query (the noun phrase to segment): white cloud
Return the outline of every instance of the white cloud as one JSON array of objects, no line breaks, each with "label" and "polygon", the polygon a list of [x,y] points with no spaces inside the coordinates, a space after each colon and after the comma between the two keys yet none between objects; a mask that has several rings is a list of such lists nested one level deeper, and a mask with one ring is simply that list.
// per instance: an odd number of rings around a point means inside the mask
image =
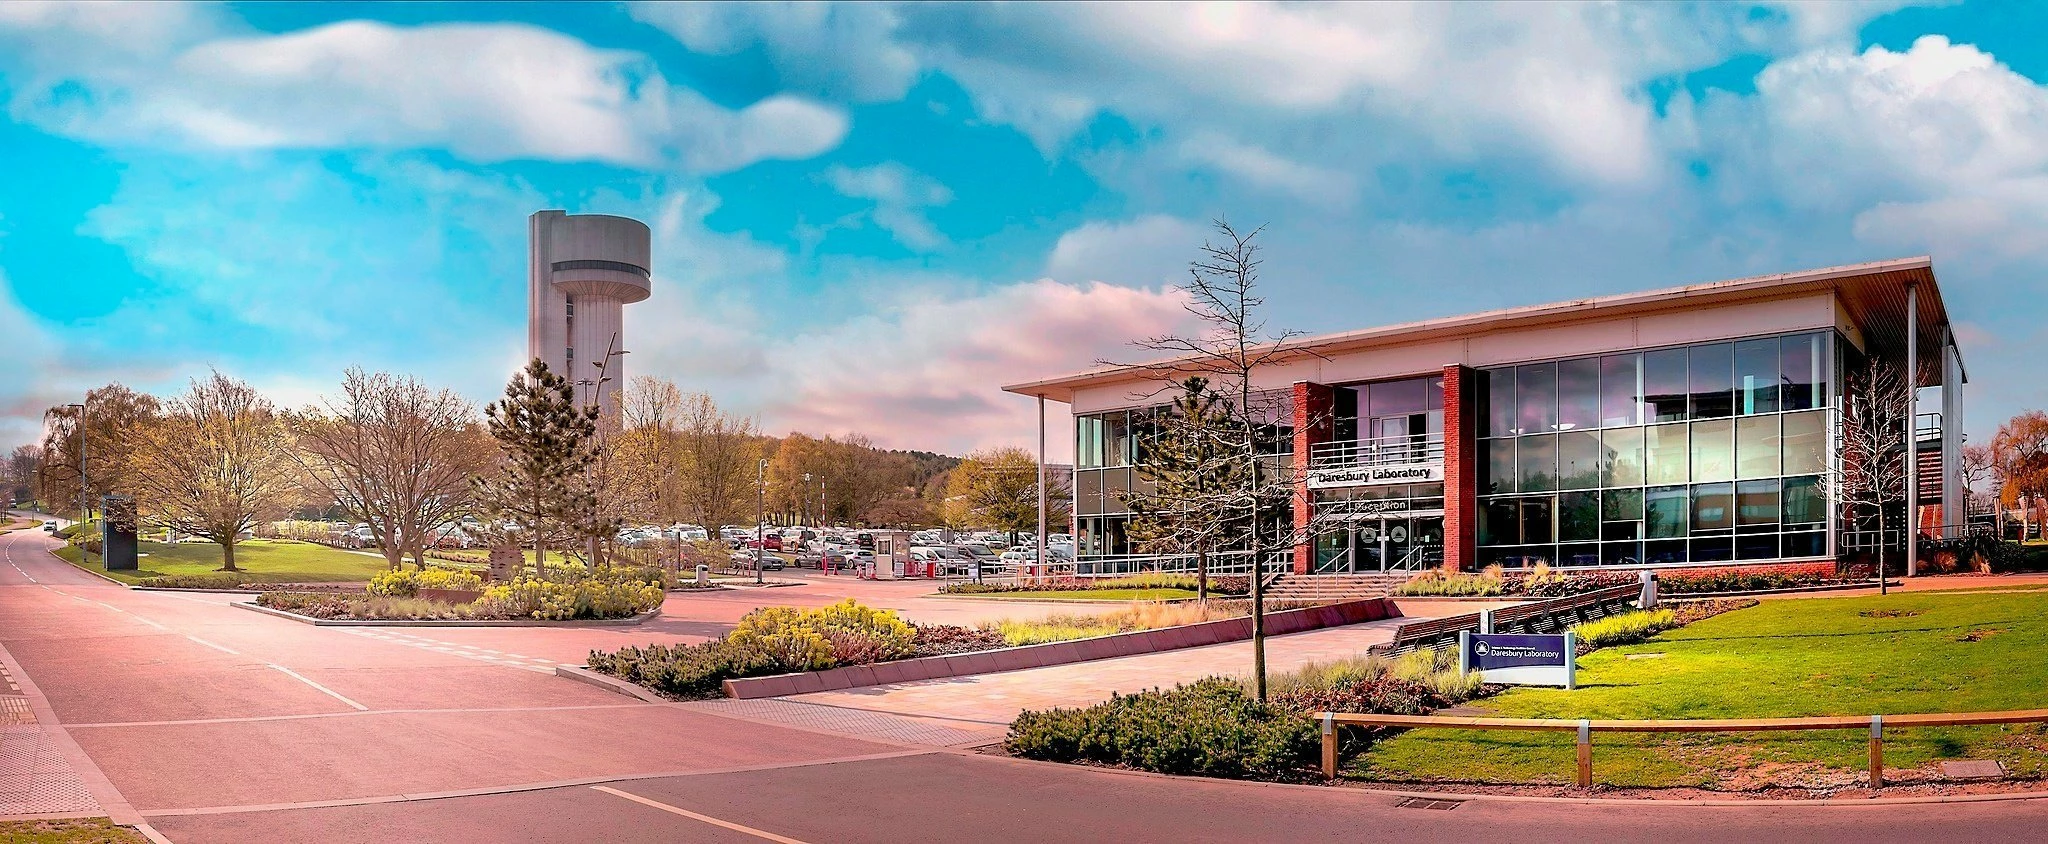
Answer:
[{"label": "white cloud", "polygon": [[1326,208],[1341,209],[1349,206],[1355,201],[1356,181],[1350,174],[1337,170],[1309,165],[1279,156],[1257,146],[1239,143],[1217,134],[1205,133],[1181,143],[1180,154],[1184,159],[1218,170],[1260,189],[1280,193]]},{"label": "white cloud", "polygon": [[1048,259],[1045,271],[1049,277],[1069,282],[1099,281],[1136,286],[1178,282],[1185,277],[1189,260],[1193,259],[1208,230],[1203,226],[1177,217],[1154,214],[1122,222],[1094,221],[1062,233]]},{"label": "white cloud", "polygon": [[[533,158],[650,167],[679,166],[705,173],[736,169],[762,159],[804,159],[836,147],[849,128],[843,110],[782,94],[736,110],[714,104],[694,91],[670,84],[647,57],[630,51],[600,49],[551,30],[515,24],[444,24],[404,27],[369,21],[346,21],[284,34],[222,35],[198,41],[163,61],[66,62],[66,54],[39,54],[29,75],[40,85],[15,97],[14,115],[62,133],[114,144],[160,144],[167,140],[204,148],[439,148],[478,162]],[[32,39],[57,23],[40,19],[0,21],[0,26]],[[73,27],[67,31],[91,41],[93,37],[118,38],[120,33]]]},{"label": "white cloud", "polygon": [[895,162],[887,162],[865,168],[831,167],[824,174],[825,181],[838,192],[848,197],[873,201],[874,206],[869,215],[877,225],[889,232],[903,245],[917,251],[930,251],[944,245],[948,240],[933,225],[925,214],[928,209],[949,203],[954,198],[950,190],[931,177]]},{"label": "white cloud", "polygon": [[[734,54],[759,43],[769,51],[783,87],[814,92],[835,99],[888,100],[902,97],[921,72],[917,58],[890,37],[898,22],[897,10],[884,3],[763,2],[741,3],[632,3],[627,8],[633,17],[666,31],[694,52],[719,55]],[[814,56],[834,56],[833,62],[814,61]]]}]

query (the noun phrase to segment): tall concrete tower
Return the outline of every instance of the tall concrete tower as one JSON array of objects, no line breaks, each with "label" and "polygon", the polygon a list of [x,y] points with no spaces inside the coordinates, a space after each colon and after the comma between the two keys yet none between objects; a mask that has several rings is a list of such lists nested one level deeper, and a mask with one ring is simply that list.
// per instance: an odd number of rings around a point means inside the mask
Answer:
[{"label": "tall concrete tower", "polygon": [[569,215],[559,210],[542,210],[530,216],[529,295],[529,356],[545,361],[552,371],[566,376],[577,385],[577,398],[612,411],[611,397],[625,382],[624,352],[627,348],[622,329],[622,305],[645,300],[650,294],[651,235],[648,226],[634,219],[605,215]]}]

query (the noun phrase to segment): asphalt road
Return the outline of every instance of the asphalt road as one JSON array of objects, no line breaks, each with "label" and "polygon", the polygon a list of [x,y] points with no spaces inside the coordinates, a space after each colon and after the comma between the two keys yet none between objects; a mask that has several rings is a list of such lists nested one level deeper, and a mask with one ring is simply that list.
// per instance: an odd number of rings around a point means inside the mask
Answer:
[{"label": "asphalt road", "polygon": [[2048,801],[1801,807],[1727,807],[1466,801],[1447,811],[1396,807],[1394,797],[1368,792],[1165,778],[1026,762],[848,734],[713,715],[691,707],[639,702],[551,675],[549,665],[598,634],[554,629],[471,629],[458,639],[378,635],[305,625],[230,607],[220,596],[135,592],[100,581],[47,555],[48,538],[30,530],[0,536],[0,647],[103,778],[94,796],[174,842],[800,841],[804,842],[1215,841],[1801,841],[2038,841],[2048,832]]}]

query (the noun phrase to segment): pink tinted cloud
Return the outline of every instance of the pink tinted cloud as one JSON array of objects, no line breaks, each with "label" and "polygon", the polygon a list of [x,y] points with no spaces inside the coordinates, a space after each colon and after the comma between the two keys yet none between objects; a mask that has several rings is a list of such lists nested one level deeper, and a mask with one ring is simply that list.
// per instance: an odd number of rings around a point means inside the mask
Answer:
[{"label": "pink tinted cloud", "polygon": [[[803,335],[771,353],[771,368],[785,384],[785,392],[763,403],[763,425],[771,432],[795,430],[813,434],[864,433],[884,447],[936,450],[957,454],[983,447],[1010,445],[1036,449],[1035,401],[1000,391],[1001,385],[1069,373],[1092,367],[1096,360],[1132,358],[1134,339],[1192,328],[1184,294],[1173,288],[1131,288],[1095,282],[1077,285],[1043,279],[990,290],[967,298],[928,297],[815,334]],[[1055,463],[1071,460],[1067,406],[1048,402],[1049,456]]]}]

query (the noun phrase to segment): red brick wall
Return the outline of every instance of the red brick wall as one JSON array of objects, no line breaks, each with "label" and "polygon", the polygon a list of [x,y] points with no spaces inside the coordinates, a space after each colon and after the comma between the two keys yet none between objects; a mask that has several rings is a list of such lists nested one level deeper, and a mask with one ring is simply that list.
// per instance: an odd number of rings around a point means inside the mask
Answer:
[{"label": "red brick wall", "polygon": [[1476,500],[1477,407],[1473,397],[1478,372],[1464,365],[1446,365],[1443,372],[1445,460],[1445,477],[1444,568],[1451,571],[1476,570],[1476,548],[1478,508]]},{"label": "red brick wall", "polygon": [[1297,527],[1296,541],[1293,552],[1293,572],[1306,575],[1311,569],[1314,554],[1313,537],[1298,529],[1312,522],[1312,501],[1306,484],[1312,446],[1328,442],[1334,437],[1334,390],[1330,386],[1303,381],[1293,383],[1294,435],[1294,523]]}]

